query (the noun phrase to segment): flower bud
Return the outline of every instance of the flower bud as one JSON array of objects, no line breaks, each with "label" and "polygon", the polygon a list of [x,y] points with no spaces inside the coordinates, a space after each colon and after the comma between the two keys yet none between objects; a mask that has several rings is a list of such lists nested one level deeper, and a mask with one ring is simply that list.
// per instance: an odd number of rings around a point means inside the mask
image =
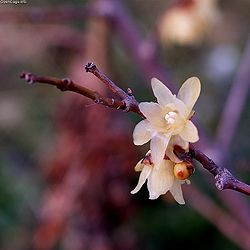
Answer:
[{"label": "flower bud", "polygon": [[187,162],[183,162],[175,164],[174,169],[174,175],[177,179],[184,180],[191,176],[193,174],[194,170],[194,168],[192,164]]}]

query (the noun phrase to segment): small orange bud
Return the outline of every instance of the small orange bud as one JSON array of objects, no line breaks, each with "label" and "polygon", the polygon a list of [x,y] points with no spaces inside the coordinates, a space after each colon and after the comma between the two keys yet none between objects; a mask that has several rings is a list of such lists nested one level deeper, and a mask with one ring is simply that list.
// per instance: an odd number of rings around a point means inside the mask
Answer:
[{"label": "small orange bud", "polygon": [[192,164],[190,163],[184,162],[179,163],[175,164],[174,169],[174,175],[177,179],[184,180],[191,176],[193,174],[194,170],[194,168]]}]

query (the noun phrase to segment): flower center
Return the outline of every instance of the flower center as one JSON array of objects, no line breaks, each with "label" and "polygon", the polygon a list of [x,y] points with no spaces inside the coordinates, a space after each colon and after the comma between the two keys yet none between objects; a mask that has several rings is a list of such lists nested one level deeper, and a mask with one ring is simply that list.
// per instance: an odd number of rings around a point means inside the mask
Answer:
[{"label": "flower center", "polygon": [[176,112],[172,111],[168,112],[165,116],[165,119],[167,123],[167,124],[172,125],[175,123],[178,116],[178,114]]},{"label": "flower center", "polygon": [[165,133],[172,133],[172,135],[178,134],[179,133],[183,130],[185,123],[184,124],[184,119],[179,115],[178,111],[169,111],[164,117],[166,122]]}]

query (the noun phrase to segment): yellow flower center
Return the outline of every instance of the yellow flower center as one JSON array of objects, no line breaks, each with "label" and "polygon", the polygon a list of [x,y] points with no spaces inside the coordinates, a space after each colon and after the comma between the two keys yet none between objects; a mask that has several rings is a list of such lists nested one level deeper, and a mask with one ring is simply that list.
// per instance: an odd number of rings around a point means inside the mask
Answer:
[{"label": "yellow flower center", "polygon": [[172,131],[172,133],[177,134],[183,129],[184,125],[184,119],[179,115],[178,111],[169,111],[164,117],[167,124],[167,126],[165,128],[165,132],[169,132]]},{"label": "yellow flower center", "polygon": [[168,112],[165,116],[165,119],[167,123],[167,124],[172,125],[174,124],[178,116],[178,114],[176,112],[172,111]]}]

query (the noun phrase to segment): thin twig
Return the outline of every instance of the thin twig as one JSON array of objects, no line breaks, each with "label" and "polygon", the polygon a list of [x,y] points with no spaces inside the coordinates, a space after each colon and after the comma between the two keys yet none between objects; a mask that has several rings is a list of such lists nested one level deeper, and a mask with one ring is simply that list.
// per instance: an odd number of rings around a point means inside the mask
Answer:
[{"label": "thin twig", "polygon": [[85,68],[87,72],[91,72],[95,75],[107,85],[110,89],[114,89],[114,93],[118,95],[120,99],[117,99],[105,97],[96,91],[91,90],[73,82],[70,78],[61,79],[53,77],[43,76],[37,76],[31,73],[23,72],[20,76],[20,78],[25,79],[29,84],[33,84],[37,82],[47,84],[53,85],[62,91],[71,91],[82,95],[92,99],[95,103],[103,105],[109,107],[123,110],[127,112],[131,111],[136,113],[143,117],[145,116],[139,111],[138,103],[132,94],[131,88],[129,89],[127,94],[121,89],[117,86],[107,77],[92,63],[88,63]]},{"label": "thin twig", "polygon": [[121,99],[125,99],[126,98],[128,94],[125,92],[119,87],[111,80],[102,72],[100,71],[94,63],[90,62],[89,64],[88,62],[86,66],[85,64],[85,68],[86,72],[91,72],[93,74],[103,82],[114,94],[118,95]]},{"label": "thin twig", "polygon": [[43,76],[38,76],[31,73],[29,73],[23,72],[20,76],[20,78],[24,79],[30,84],[38,83],[49,84],[55,86],[62,91],[71,91],[80,94],[93,100],[95,103],[104,105],[105,106],[118,109],[124,110],[127,108],[125,103],[123,101],[116,99],[112,98],[108,98],[103,96],[97,92],[91,90],[73,82],[69,78],[61,79],[53,77]]},{"label": "thin twig", "polygon": [[87,65],[85,67],[86,72],[89,72],[93,74],[105,84],[111,91],[122,99],[125,104],[126,107],[123,109],[128,112],[131,111],[136,113],[143,117],[145,116],[141,113],[139,108],[138,105],[139,104],[135,98],[132,94],[132,90],[129,88],[128,87],[127,93],[124,91],[119,87],[112,81],[102,72],[99,70],[95,64],[91,62],[92,63],[87,63]]}]

